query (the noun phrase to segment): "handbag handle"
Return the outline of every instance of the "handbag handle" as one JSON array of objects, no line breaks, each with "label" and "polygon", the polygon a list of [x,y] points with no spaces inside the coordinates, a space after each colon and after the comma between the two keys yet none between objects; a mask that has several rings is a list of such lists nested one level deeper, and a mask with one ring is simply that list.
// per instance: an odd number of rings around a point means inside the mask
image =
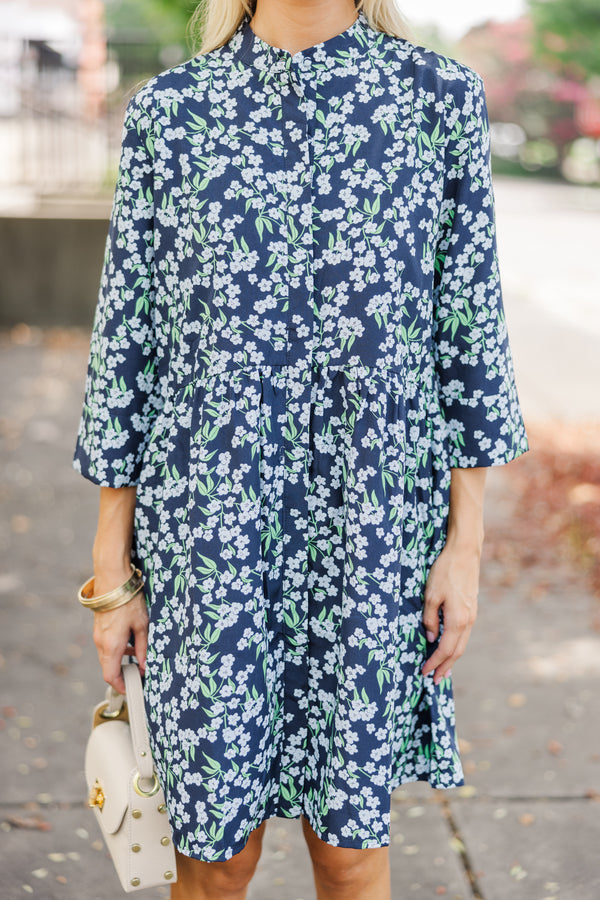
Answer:
[{"label": "handbag handle", "polygon": [[125,656],[122,662],[122,669],[125,682],[127,702],[133,747],[137,766],[140,777],[144,779],[152,779],[154,775],[154,766],[150,746],[145,709],[142,683],[137,660],[133,657]]},{"label": "handbag handle", "polygon": [[124,678],[126,691],[125,697],[109,685],[106,694],[108,705],[104,713],[105,718],[116,718],[122,707],[126,696],[128,716],[135,759],[140,778],[145,779],[154,779],[154,766],[150,746],[145,709],[142,683],[137,660],[134,656],[124,655],[122,659],[122,673]]}]

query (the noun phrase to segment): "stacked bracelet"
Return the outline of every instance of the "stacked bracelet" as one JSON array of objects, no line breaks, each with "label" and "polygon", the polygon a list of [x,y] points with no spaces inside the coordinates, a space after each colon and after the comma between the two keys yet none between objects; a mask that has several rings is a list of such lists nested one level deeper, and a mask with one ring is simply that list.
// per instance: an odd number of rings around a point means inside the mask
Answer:
[{"label": "stacked bracelet", "polygon": [[141,571],[131,563],[131,576],[124,584],[106,593],[93,597],[94,583],[94,575],[79,588],[78,599],[83,606],[96,612],[113,610],[129,602],[142,588],[144,584]]}]

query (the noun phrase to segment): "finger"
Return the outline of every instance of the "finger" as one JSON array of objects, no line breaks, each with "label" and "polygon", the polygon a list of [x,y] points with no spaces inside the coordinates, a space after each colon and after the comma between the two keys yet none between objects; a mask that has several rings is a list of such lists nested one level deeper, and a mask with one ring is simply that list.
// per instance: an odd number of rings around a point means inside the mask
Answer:
[{"label": "finger", "polygon": [[429,593],[426,588],[425,594],[425,598],[422,621],[426,631],[426,637],[429,642],[433,642],[437,639],[439,632],[439,608],[442,602],[441,598],[436,597],[433,593]]},{"label": "finger", "polygon": [[460,635],[458,631],[451,627],[445,627],[438,646],[434,652],[426,661],[421,671],[423,676],[427,675],[438,667],[443,665],[446,660],[450,658],[458,642]]},{"label": "finger", "polygon": [[141,672],[144,673],[145,669],[148,639],[148,629],[146,624],[140,624],[134,628],[134,633],[135,655],[139,663]]},{"label": "finger", "polygon": [[103,677],[105,682],[111,685],[117,691],[122,694],[126,694],[124,679],[122,674],[121,663],[122,653],[117,659],[113,658],[106,658],[102,666]]},{"label": "finger", "polygon": [[449,675],[454,664],[463,654],[469,639],[472,628],[472,626],[467,626],[462,633],[452,654],[445,662],[439,665],[434,675],[434,683],[438,684],[441,680]]},{"label": "finger", "polygon": [[125,686],[121,668],[122,664],[122,657],[126,653],[127,641],[117,641],[107,642],[99,651],[100,660],[104,681],[112,686],[120,693],[125,694]]}]

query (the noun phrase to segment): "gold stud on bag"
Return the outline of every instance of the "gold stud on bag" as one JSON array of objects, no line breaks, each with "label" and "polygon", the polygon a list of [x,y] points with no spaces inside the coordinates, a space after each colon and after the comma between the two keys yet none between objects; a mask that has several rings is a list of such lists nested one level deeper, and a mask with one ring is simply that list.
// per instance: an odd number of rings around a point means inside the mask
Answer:
[{"label": "gold stud on bag", "polygon": [[96,706],[93,713],[92,730],[87,743],[85,758],[85,772],[88,789],[88,804],[94,812],[124,891],[129,892],[176,881],[176,862],[164,794],[155,771],[149,743],[141,678],[135,657],[124,656],[122,668],[126,689],[126,698],[109,686],[104,701]]}]

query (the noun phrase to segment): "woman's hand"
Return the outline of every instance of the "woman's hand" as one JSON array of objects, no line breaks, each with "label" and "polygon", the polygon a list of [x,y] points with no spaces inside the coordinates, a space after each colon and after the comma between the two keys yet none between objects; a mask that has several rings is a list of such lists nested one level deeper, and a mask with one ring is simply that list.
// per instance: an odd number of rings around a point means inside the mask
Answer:
[{"label": "woman's hand", "polygon": [[439,633],[439,607],[443,612],[443,632],[437,648],[424,665],[421,674],[426,675],[435,670],[434,679],[435,685],[448,675],[454,662],[464,653],[477,613],[480,553],[446,544],[430,570],[425,589],[425,600],[423,620],[429,642],[435,641]]},{"label": "woman's hand", "polygon": [[[94,596],[108,592],[128,581],[131,576],[131,550],[136,494],[136,486],[127,486],[116,488],[101,486],[98,526],[93,548],[94,570]],[[94,613],[93,637],[105,681],[121,693],[125,693],[125,686],[121,671],[122,656],[127,653],[136,653],[142,675],[145,669],[148,631],[148,615],[144,595],[141,590],[127,603],[110,611]],[[133,646],[129,643],[133,633]]]},{"label": "woman's hand", "polygon": [[483,467],[451,468],[451,479],[446,544],[431,568],[425,585],[423,619],[429,643],[438,639],[440,629],[439,610],[443,611],[443,632],[437,648],[421,669],[424,676],[434,671],[434,683],[437,684],[448,675],[454,662],[463,654],[476,618],[483,533],[483,503],[487,469]]},{"label": "woman's hand", "polygon": [[[120,693],[125,694],[125,685],[121,670],[122,656],[127,653],[134,653],[140,665],[140,673],[144,674],[146,656],[149,618],[143,591],[140,591],[127,603],[110,611],[94,613],[93,639],[97,649],[104,680]],[[100,588],[94,593],[104,593],[127,580],[127,575],[111,587],[107,586],[105,579],[94,581]],[[133,633],[133,647],[129,641]]]}]

